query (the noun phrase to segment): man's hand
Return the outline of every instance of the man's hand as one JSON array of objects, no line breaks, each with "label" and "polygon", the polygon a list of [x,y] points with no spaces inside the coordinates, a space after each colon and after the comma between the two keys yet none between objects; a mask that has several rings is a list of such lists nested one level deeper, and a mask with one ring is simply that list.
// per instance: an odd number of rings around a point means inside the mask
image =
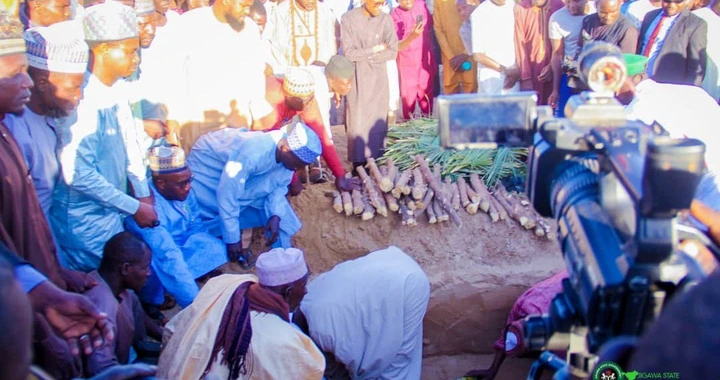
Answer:
[{"label": "man's hand", "polygon": [[159,139],[167,135],[168,135],[168,126],[161,121],[157,120],[143,120],[144,130],[148,136],[154,139]]},{"label": "man's hand", "polygon": [[154,206],[141,201],[138,209],[133,216],[133,218],[141,228],[156,227],[159,223],[157,214],[155,210],[154,211]]},{"label": "man's hand", "polygon": [[56,333],[67,340],[73,355],[79,355],[81,349],[85,355],[91,354],[94,348],[99,348],[106,341],[110,342],[114,339],[114,335],[111,323],[107,320],[107,315],[99,312],[88,298],[82,295],[66,292],[58,288],[49,281],[43,281],[28,294],[35,311],[44,315],[47,321]]},{"label": "man's hand", "polygon": [[543,83],[550,82],[553,78],[553,74],[551,64],[547,64],[541,71],[540,75],[538,76],[538,80]]},{"label": "man's hand", "polygon": [[226,249],[227,247],[227,256],[229,261],[232,262],[236,262],[240,259],[239,258],[243,256],[242,241],[241,239],[239,242],[232,244],[227,244]]},{"label": "man's hand", "polygon": [[557,91],[553,90],[548,99],[548,104],[553,108],[557,108],[559,105],[559,96]]},{"label": "man's hand", "polygon": [[146,363],[136,363],[138,364],[116,365],[111,367],[99,374],[91,378],[90,380],[127,380],[144,377],[155,376],[157,370],[157,366],[145,364]]},{"label": "man's hand", "polygon": [[417,23],[411,31],[410,35],[408,36],[414,39],[418,37],[419,37],[423,34],[424,30],[425,23],[426,22],[422,21],[418,23]]},{"label": "man's hand", "polygon": [[515,67],[512,67],[505,70],[504,73],[506,76],[504,83],[504,87],[505,89],[509,89],[513,87],[518,81],[520,77],[521,73],[519,68]]},{"label": "man's hand", "polygon": [[305,188],[303,184],[298,180],[291,182],[289,186],[289,195],[295,197],[293,196],[298,196]]},{"label": "man's hand", "polygon": [[61,270],[61,275],[66,284],[68,291],[76,293],[81,293],[92,288],[98,284],[91,276],[84,272],[71,270],[63,268]]},{"label": "man's hand", "polygon": [[266,232],[268,236],[268,241],[267,239],[266,246],[268,247],[272,246],[279,238],[280,227],[279,225],[280,221],[280,217],[274,215],[270,217],[268,222],[266,226]]},{"label": "man's hand", "polygon": [[468,60],[469,56],[467,54],[461,53],[463,54],[459,54],[454,57],[450,59],[450,64],[451,68],[455,71],[461,71],[463,63]]},{"label": "man's hand", "polygon": [[335,184],[338,190],[342,192],[342,191],[351,192],[354,190],[360,190],[360,182],[358,178],[336,177]]}]

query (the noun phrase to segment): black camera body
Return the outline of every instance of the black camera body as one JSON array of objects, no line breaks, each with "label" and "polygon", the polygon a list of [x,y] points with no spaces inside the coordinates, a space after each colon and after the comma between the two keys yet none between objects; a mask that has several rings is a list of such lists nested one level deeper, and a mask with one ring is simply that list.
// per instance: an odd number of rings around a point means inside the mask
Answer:
[{"label": "black camera body", "polygon": [[[558,236],[569,275],[563,282],[563,291],[553,299],[549,314],[527,317],[524,342],[531,351],[546,351],[528,376],[537,379],[544,367],[556,371],[556,379],[568,376],[587,378],[596,364],[601,347],[616,338],[641,335],[660,313],[667,299],[705,277],[696,262],[676,248],[679,238],[678,212],[689,207],[704,171],[704,143],[693,139],[672,139],[662,135],[661,130],[626,120],[623,108],[610,91],[582,93],[571,98],[566,109],[567,118],[556,118],[549,107],[537,107],[534,92],[492,96],[468,95],[438,97],[439,134],[444,147],[459,149],[510,146],[529,148],[526,191],[536,210],[542,215],[554,217],[558,224]],[[616,77],[601,76],[600,81],[624,80],[624,65],[615,50],[597,46],[585,50],[580,62],[585,78],[610,73]],[[561,361],[549,351],[566,351],[568,356]],[[591,88],[603,87],[591,81]]]}]

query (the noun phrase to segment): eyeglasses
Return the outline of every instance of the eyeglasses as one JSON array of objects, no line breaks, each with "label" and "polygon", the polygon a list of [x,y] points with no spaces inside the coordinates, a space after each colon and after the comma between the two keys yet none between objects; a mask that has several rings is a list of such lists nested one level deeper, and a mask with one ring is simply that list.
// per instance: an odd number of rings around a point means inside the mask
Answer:
[{"label": "eyeglasses", "polygon": [[183,181],[179,181],[175,182],[175,183],[178,187],[183,188],[187,187],[194,179],[194,175],[191,175],[189,179]]}]

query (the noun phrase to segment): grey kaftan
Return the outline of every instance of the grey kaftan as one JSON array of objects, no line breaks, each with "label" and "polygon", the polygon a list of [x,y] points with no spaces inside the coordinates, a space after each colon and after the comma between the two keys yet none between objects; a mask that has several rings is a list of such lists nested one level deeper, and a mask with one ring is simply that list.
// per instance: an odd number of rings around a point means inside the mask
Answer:
[{"label": "grey kaftan", "polygon": [[[346,129],[348,140],[348,160],[357,163],[364,162],[369,157],[378,158],[383,152],[388,127],[387,120],[389,109],[389,96],[387,68],[387,62],[396,58],[398,47],[398,41],[392,18],[384,12],[375,17],[369,17],[364,13],[364,9],[360,7],[352,10],[343,15],[341,25],[342,29],[341,44],[345,56],[355,63],[355,74],[352,84],[352,89],[346,98]],[[377,53],[373,53],[373,47],[384,43],[387,48]]]}]

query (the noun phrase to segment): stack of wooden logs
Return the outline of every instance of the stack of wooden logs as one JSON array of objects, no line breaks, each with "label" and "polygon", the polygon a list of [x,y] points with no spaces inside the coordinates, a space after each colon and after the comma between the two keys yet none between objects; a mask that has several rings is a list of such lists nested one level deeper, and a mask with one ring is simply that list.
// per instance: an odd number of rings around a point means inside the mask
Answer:
[{"label": "stack of wooden logs", "polygon": [[431,169],[423,156],[416,156],[417,167],[400,172],[391,159],[387,160],[386,164],[379,167],[373,159],[368,159],[367,168],[358,167],[356,171],[362,184],[362,191],[356,189],[352,192],[333,193],[333,207],[336,212],[343,213],[347,216],[360,216],[363,221],[373,219],[376,213],[386,217],[392,212],[400,213],[403,225],[413,226],[418,224],[418,218],[425,214],[429,224],[441,223],[451,221],[458,226],[463,223],[457,213],[461,208],[471,215],[481,212],[486,213],[494,223],[505,220],[514,221],[527,230],[533,231],[536,236],[555,240],[556,234],[552,228],[554,224],[536,213],[528,199],[524,194],[508,192],[500,182],[494,188],[488,188],[477,173],[466,178],[460,177],[453,183],[450,177],[441,178],[441,165],[436,165]]}]

